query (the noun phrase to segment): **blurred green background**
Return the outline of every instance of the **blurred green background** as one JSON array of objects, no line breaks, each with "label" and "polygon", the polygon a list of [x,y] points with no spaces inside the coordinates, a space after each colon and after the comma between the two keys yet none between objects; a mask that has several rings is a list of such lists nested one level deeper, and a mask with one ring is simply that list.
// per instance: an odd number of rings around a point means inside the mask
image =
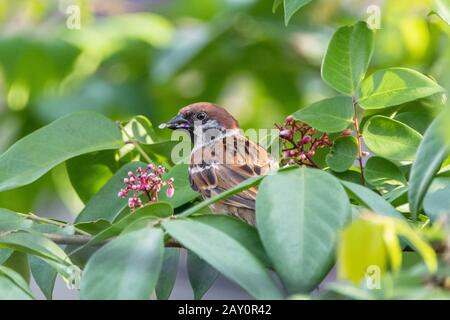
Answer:
[{"label": "blurred green background", "polygon": [[[368,18],[368,5],[379,5],[381,12],[381,29],[377,31],[374,57],[370,70],[394,66],[410,67],[432,76],[448,89],[450,85],[450,27],[435,15],[428,15],[432,2],[425,0],[362,1],[358,0],[314,0],[294,16],[288,27],[284,26],[282,7],[272,14],[272,0],[60,0],[0,0],[0,153],[21,137],[68,113],[86,109],[98,111],[114,119],[126,120],[137,114],[147,115],[156,125],[167,120],[183,106],[196,101],[212,101],[224,106],[234,114],[244,128],[269,128],[289,114],[314,101],[337,94],[320,80],[320,64],[330,38],[337,27]],[[64,166],[60,166],[33,184],[16,190],[0,193],[0,206],[23,212],[33,211],[43,215],[60,215],[61,211],[76,214],[82,205],[70,185]],[[67,22],[74,4],[80,8],[80,29],[69,28]]]}]

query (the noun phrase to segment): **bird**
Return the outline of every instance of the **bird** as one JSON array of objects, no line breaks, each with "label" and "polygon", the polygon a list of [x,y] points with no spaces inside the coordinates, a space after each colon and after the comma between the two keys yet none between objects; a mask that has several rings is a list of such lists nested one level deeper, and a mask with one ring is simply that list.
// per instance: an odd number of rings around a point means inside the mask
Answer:
[{"label": "bird", "polygon": [[[175,117],[158,127],[175,130],[184,130],[188,132],[191,138],[193,145],[188,168],[189,181],[192,189],[200,193],[204,199],[213,197],[237,185],[243,181],[256,176],[270,174],[278,169],[278,164],[266,149],[244,136],[236,119],[225,109],[215,104],[207,102],[198,102],[183,107]],[[213,204],[209,207],[213,213],[228,214],[236,217],[251,225],[256,226],[255,209],[256,198],[258,187],[253,187]]]}]

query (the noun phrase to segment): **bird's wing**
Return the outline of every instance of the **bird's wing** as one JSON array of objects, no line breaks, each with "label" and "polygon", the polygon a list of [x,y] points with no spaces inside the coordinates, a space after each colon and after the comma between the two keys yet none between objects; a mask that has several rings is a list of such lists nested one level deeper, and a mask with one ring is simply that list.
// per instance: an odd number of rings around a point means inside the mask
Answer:
[{"label": "bird's wing", "polygon": [[[252,177],[264,174],[276,169],[277,165],[264,148],[242,136],[238,135],[232,135],[216,141],[196,150],[192,155],[189,173],[191,184],[194,190],[198,191],[206,197],[212,197],[239,184],[243,181]],[[223,201],[222,204],[240,208],[245,208],[254,210],[256,197],[257,188],[253,187],[238,194],[231,196]]]}]

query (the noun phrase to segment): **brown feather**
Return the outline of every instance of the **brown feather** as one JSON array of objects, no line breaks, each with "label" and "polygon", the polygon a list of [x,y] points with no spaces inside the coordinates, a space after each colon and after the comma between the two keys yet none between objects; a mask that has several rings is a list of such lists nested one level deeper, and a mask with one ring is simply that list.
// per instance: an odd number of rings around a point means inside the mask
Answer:
[{"label": "brown feather", "polygon": [[[191,156],[191,163],[189,169],[189,174],[192,186],[194,190],[198,190],[204,197],[212,197],[239,184],[243,181],[252,177],[267,173],[276,169],[276,164],[266,150],[257,144],[240,135],[234,135],[222,139],[218,139],[194,151]],[[254,187],[232,196],[212,206],[212,210],[216,212],[227,213],[237,216],[251,224],[255,225],[255,205],[257,190],[258,189]]]}]

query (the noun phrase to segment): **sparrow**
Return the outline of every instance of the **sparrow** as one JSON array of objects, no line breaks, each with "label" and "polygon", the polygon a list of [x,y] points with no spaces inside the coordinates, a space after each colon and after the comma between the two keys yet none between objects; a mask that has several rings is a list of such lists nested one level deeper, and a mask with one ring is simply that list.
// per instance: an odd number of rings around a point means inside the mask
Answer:
[{"label": "sparrow", "polygon": [[[161,125],[160,128],[168,128],[174,130],[184,130],[189,133],[193,146],[188,166],[189,179],[192,189],[200,193],[204,199],[210,198],[227,190],[252,177],[267,174],[278,169],[278,164],[264,148],[244,136],[236,119],[225,109],[214,104],[206,102],[200,102],[183,107],[176,116],[166,123]],[[237,217],[251,225],[256,225],[255,212],[255,206],[257,187],[253,187],[247,190],[240,192],[210,206],[212,213],[230,214]]]}]

